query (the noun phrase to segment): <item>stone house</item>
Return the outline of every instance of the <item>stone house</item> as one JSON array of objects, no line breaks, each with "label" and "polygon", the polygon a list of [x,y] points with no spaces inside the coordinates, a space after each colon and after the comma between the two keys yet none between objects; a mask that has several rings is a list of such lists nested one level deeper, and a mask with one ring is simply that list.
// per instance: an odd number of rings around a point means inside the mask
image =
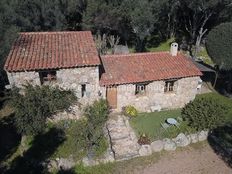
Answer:
[{"label": "stone house", "polygon": [[57,85],[65,89],[73,89],[81,103],[85,104],[100,98],[106,98],[113,109],[120,110],[125,106],[129,105],[133,105],[141,111],[145,111],[158,109],[169,109],[182,107],[187,103],[195,98],[199,81],[202,74],[189,58],[178,52],[178,44],[172,44],[170,52],[142,53],[119,55],[114,55],[98,56],[98,55],[91,32],[37,32],[33,33],[20,33],[11,50],[5,64],[5,67],[11,87],[14,85],[20,87],[27,82],[39,85],[48,84],[53,85]]},{"label": "stone house", "polygon": [[5,65],[5,69],[7,73],[10,85],[19,87],[28,82],[37,85],[47,84],[54,85],[58,85],[65,89],[70,89],[74,90],[81,103],[87,103],[99,98],[99,67],[101,63],[91,32],[86,32],[36,32],[20,33],[11,50],[7,58]]}]

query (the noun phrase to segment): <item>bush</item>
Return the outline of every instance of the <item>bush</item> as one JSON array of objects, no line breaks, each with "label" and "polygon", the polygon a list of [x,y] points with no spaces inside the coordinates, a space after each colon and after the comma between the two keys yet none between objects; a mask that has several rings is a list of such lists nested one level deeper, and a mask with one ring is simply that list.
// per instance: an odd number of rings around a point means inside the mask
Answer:
[{"label": "bush", "polygon": [[232,58],[231,60],[232,55],[232,51],[231,47],[232,41],[232,23],[223,23],[221,24],[210,31],[207,37],[206,47],[208,53],[213,60],[220,68],[228,70],[232,69]]},{"label": "bush", "polygon": [[105,144],[105,139],[104,135],[103,128],[108,118],[109,112],[109,106],[106,100],[100,99],[102,100],[96,101],[90,106],[86,107],[84,114],[86,116],[87,120],[87,124],[86,128],[87,134],[87,144],[89,153],[94,153],[95,156],[98,156],[102,154],[100,153],[105,151],[107,147]]},{"label": "bush", "polygon": [[68,108],[76,99],[75,94],[71,91],[65,91],[58,88],[54,88],[47,86],[33,86],[29,84],[24,86],[23,94],[19,93],[19,89],[13,89],[12,94],[12,105],[15,110],[15,124],[17,129],[19,133],[26,135],[35,135],[44,131],[46,127],[46,119],[57,111],[61,111]]},{"label": "bush", "polygon": [[198,98],[191,102],[184,107],[182,111],[182,116],[185,121],[187,121],[188,125],[193,128],[197,130],[212,129],[224,124],[225,120],[226,120],[225,116],[227,111],[227,106],[223,105],[216,100],[212,98]]},{"label": "bush", "polygon": [[139,139],[138,142],[139,145],[144,145],[151,144],[151,142],[147,135],[146,134],[142,134]]},{"label": "bush", "polygon": [[138,113],[137,109],[133,106],[127,106],[123,108],[123,111],[124,115],[131,117],[135,117],[139,114]]}]

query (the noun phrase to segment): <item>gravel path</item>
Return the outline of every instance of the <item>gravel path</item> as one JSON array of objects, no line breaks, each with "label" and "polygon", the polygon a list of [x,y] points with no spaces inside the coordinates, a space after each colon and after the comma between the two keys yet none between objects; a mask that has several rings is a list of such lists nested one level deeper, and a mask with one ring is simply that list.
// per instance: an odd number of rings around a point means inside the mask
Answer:
[{"label": "gravel path", "polygon": [[150,166],[145,168],[141,171],[136,171],[135,174],[230,174],[232,173],[232,169],[227,166],[214,152],[209,145],[207,145],[199,149],[195,149],[191,147],[187,149],[181,150],[176,152],[172,152],[166,155],[160,159],[157,163],[153,164]]}]

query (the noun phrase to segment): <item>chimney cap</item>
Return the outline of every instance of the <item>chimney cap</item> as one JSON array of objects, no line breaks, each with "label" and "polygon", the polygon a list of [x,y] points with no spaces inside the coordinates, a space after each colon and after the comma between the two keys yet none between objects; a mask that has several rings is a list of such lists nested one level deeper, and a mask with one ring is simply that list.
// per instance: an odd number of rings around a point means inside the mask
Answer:
[{"label": "chimney cap", "polygon": [[177,56],[178,52],[178,43],[175,42],[171,44],[170,54],[173,56]]}]

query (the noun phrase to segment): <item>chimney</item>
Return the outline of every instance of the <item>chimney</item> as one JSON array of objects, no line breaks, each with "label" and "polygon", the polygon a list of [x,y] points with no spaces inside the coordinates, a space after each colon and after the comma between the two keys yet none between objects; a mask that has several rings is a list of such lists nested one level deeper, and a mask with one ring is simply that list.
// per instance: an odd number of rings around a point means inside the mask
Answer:
[{"label": "chimney", "polygon": [[170,54],[173,56],[177,56],[178,50],[178,43],[172,43],[171,45]]}]

